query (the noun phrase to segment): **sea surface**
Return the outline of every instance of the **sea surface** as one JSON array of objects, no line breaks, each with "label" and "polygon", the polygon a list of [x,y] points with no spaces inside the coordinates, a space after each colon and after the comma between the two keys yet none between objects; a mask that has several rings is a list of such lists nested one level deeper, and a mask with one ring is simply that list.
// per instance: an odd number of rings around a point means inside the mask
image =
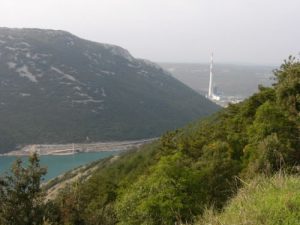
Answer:
[{"label": "sea surface", "polygon": [[[107,151],[103,152],[80,153],[72,155],[46,155],[40,156],[40,165],[47,168],[47,173],[44,179],[46,181],[55,177],[63,173],[80,166],[90,163],[94,161],[114,155],[119,154],[121,151]],[[4,175],[4,173],[9,171],[14,162],[17,158],[21,158],[25,162],[27,162],[28,157],[26,156],[19,157],[15,156],[0,156],[0,176]]]}]

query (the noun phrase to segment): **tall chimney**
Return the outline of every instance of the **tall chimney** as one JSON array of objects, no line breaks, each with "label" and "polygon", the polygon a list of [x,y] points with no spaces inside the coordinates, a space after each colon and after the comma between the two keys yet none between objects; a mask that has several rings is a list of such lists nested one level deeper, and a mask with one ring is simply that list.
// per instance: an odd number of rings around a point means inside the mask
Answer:
[{"label": "tall chimney", "polygon": [[210,68],[210,77],[209,82],[208,97],[211,98],[212,98],[213,94],[213,53],[211,53],[211,57]]}]

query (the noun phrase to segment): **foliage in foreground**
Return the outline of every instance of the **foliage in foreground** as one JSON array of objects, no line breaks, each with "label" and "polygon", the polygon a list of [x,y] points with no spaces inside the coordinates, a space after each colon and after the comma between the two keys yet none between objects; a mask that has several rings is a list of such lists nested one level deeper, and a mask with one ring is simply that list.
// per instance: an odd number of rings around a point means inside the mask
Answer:
[{"label": "foliage in foreground", "polygon": [[11,172],[13,174],[8,174],[4,177],[0,179],[0,225],[39,225],[43,223],[45,210],[44,197],[43,193],[40,186],[42,176],[46,174],[46,169],[40,167],[39,160],[36,154],[33,154],[29,159],[29,163],[28,167],[23,167],[21,160],[17,160],[13,166]]},{"label": "foliage in foreground", "polygon": [[233,198],[221,213],[214,213],[213,210],[207,210],[197,224],[198,225],[246,225],[250,224],[265,225],[293,225],[300,224],[300,176],[288,176],[277,174],[276,176],[269,178],[263,177],[259,177],[255,179],[248,184],[246,184],[244,188],[240,189],[236,197]]},{"label": "foliage in foreground", "polygon": [[60,224],[82,224],[87,225],[108,224],[136,225],[145,224],[150,225],[192,223],[208,207],[212,206],[216,209],[221,209],[235,193],[241,184],[236,177],[244,179],[250,179],[261,173],[272,174],[284,167],[291,172],[292,168],[300,162],[299,142],[300,110],[300,62],[291,57],[279,69],[274,72],[275,80],[274,86],[269,88],[260,87],[258,93],[238,105],[232,105],[209,118],[188,126],[184,129],[166,133],[159,141],[142,149],[123,156],[114,162],[105,164],[87,181],[82,184],[74,184],[63,191],[54,202],[63,218]]},{"label": "foliage in foreground", "polygon": [[248,180],[253,178],[260,174],[271,175],[283,168],[291,173],[300,163],[300,63],[297,59],[291,58],[274,72],[276,82],[272,88],[261,87],[258,93],[238,105],[232,105],[213,116],[183,129],[166,133],[159,141],[122,155],[117,160],[105,160],[90,178],[82,183],[76,182],[65,188],[56,199],[47,204],[48,210],[46,216],[49,224],[72,225],[140,225],[183,224],[194,223],[197,217],[203,213],[206,208],[213,206],[215,210],[221,210],[229,199],[234,196],[238,188],[242,185],[237,177]]}]

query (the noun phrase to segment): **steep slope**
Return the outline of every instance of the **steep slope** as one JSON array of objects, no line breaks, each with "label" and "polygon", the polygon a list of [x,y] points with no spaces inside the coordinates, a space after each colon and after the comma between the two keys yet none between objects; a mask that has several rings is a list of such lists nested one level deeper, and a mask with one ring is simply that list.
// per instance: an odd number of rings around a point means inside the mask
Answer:
[{"label": "steep slope", "polygon": [[[192,224],[208,208],[213,208],[217,211],[221,210],[236,193],[238,188],[248,183],[254,178],[262,174],[271,175],[281,171],[299,173],[300,157],[300,119],[300,61],[290,58],[274,73],[276,82],[272,88],[260,87],[260,91],[241,103],[229,107],[204,120],[191,124],[185,128],[164,134],[159,140],[123,155],[112,161],[108,160],[99,162],[95,170],[59,193],[53,202],[60,213],[61,219],[58,224],[73,224],[77,221],[83,221],[83,224],[130,225],[151,224],[155,225]],[[284,214],[277,214],[283,208],[277,208],[276,199],[277,193],[269,195],[260,195],[252,205],[258,205],[262,211],[253,216],[257,219],[265,219],[261,217],[269,207],[273,208],[271,217],[276,214],[281,218]],[[292,214],[299,212],[299,201],[284,195],[295,192],[295,188],[285,191],[279,191],[278,194],[286,196],[279,201],[287,200],[285,207],[291,207],[286,212]],[[239,215],[250,215],[254,213],[250,205],[244,208],[248,211],[242,214],[240,210],[235,210]],[[263,203],[261,196],[271,200],[267,205],[259,205]],[[227,224],[239,224],[237,220],[227,220]],[[297,177],[297,189],[299,185],[299,177]],[[59,178],[51,184],[59,183]],[[252,220],[250,224],[259,224]]]},{"label": "steep slope", "polygon": [[5,151],[14,148],[16,144],[51,143],[58,143],[107,140],[133,139],[157,136],[166,130],[175,128],[195,119],[209,114],[216,111],[218,107],[172,77],[157,65],[145,60],[136,59],[130,55],[128,51],[120,47],[106,44],[101,44],[85,40],[63,31],[32,29],[18,29],[0,28],[0,150]]}]

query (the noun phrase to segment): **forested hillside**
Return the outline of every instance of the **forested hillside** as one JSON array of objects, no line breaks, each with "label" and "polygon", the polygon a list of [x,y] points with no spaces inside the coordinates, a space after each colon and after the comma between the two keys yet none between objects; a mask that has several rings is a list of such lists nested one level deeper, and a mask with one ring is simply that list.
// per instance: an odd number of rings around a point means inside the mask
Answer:
[{"label": "forested hillside", "polygon": [[[286,185],[299,185],[299,178],[298,174],[300,158],[300,61],[290,57],[278,70],[274,71],[274,86],[270,88],[261,87],[259,92],[240,104],[233,105],[208,118],[189,125],[182,129],[172,131],[165,134],[157,142],[132,151],[117,158],[103,161],[87,180],[76,182],[62,190],[56,198],[48,203],[47,218],[49,224],[74,224],[93,225],[102,224],[137,225],[186,224],[201,223],[208,218],[208,207],[213,211],[222,210],[226,205],[225,214],[234,206],[226,206],[228,201],[235,196],[239,189],[249,183],[258,176],[271,176],[279,171],[294,175]],[[293,207],[287,210],[290,217],[287,221],[300,222],[299,215],[292,210],[300,208],[299,201],[293,201],[286,207]],[[278,220],[282,221],[287,214],[278,214]],[[272,187],[266,186],[266,191],[274,191]],[[239,203],[233,200],[232,204],[248,204],[247,202]],[[237,220],[227,220],[229,224]],[[200,219],[204,212],[205,217]],[[239,221],[235,224],[244,224]],[[292,191],[287,192],[293,195]],[[289,190],[294,190],[292,186]],[[250,209],[245,206],[245,210]],[[276,208],[271,212],[276,212]]]},{"label": "forested hillside", "polygon": [[181,129],[166,133],[158,142],[122,156],[112,163],[104,163],[92,176],[89,180],[81,184],[77,183],[62,192],[54,202],[61,216],[60,223],[65,224],[157,224],[192,223],[207,207],[222,208],[229,198],[233,196],[239,187],[243,185],[242,180],[248,180],[262,173],[270,175],[282,169],[292,173],[299,164],[300,160],[299,120],[300,106],[300,62],[293,58],[289,58],[279,69],[274,72],[274,86],[270,88],[261,87],[259,92],[240,104],[232,105],[211,117]]}]

